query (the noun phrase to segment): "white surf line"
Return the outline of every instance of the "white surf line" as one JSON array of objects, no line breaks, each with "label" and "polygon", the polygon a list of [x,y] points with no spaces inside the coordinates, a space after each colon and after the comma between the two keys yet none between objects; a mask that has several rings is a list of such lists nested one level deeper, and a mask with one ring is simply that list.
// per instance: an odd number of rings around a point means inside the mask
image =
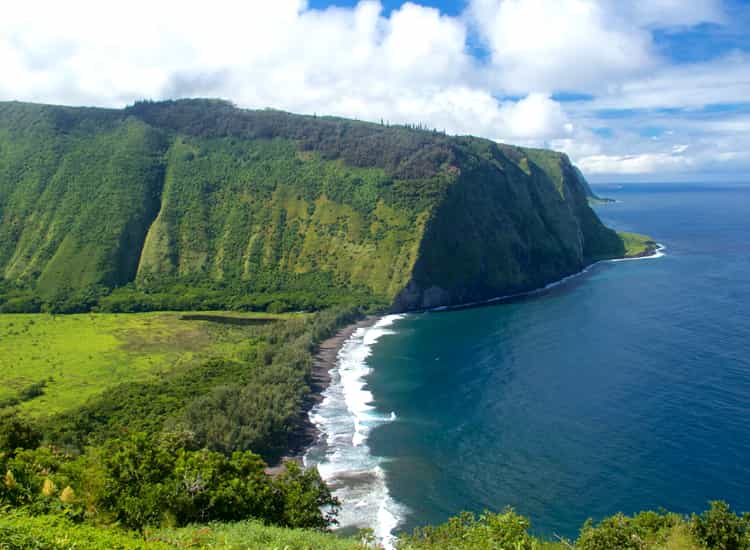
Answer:
[{"label": "white surf line", "polygon": [[471,302],[449,306],[440,306],[435,308],[431,308],[426,310],[431,312],[448,311],[456,309],[461,309],[484,305],[516,298],[536,295],[563,284],[586,273],[596,266],[602,263],[610,263],[630,261],[656,259],[665,256],[666,246],[657,242],[655,253],[645,256],[600,260],[589,265],[580,271],[552,282],[542,287],[533,290],[491,298],[490,299]]},{"label": "white surf line", "polygon": [[[387,315],[371,326],[357,329],[342,346],[337,355],[336,364],[331,370],[331,382],[323,392],[323,400],[310,411],[309,418],[322,434],[320,442],[309,449],[303,458],[305,466],[317,466],[322,478],[333,488],[333,493],[342,503],[338,528],[354,528],[372,527],[376,538],[385,550],[393,550],[396,540],[393,531],[399,526],[408,509],[390,497],[385,471],[382,467],[383,459],[371,455],[367,442],[370,432],[377,426],[396,420],[395,411],[385,415],[375,411],[372,393],[366,389],[366,378],[373,370],[366,364],[374,345],[381,336],[394,333],[388,327],[405,315]],[[427,311],[442,311],[482,305],[510,299],[538,294],[560,285],[587,272],[599,263],[629,261],[660,258],[665,255],[663,245],[657,243],[657,250],[650,256],[603,260],[593,263],[582,270],[534,290],[453,306],[442,306]]]},{"label": "white surf line", "polygon": [[372,456],[367,442],[370,433],[375,427],[396,420],[396,413],[382,414],[376,411],[372,394],[366,387],[366,378],[373,371],[366,362],[376,341],[384,335],[394,333],[388,328],[403,315],[387,315],[371,326],[357,329],[339,350],[335,366],[331,370],[331,382],[323,393],[323,400],[310,411],[310,418],[322,435],[320,442],[309,449],[304,458],[305,466],[317,466],[322,478],[332,487],[334,495],[342,502],[338,528],[354,528],[372,527],[377,540],[387,549],[392,549],[396,541],[393,534],[407,510],[390,497],[382,458]]}]

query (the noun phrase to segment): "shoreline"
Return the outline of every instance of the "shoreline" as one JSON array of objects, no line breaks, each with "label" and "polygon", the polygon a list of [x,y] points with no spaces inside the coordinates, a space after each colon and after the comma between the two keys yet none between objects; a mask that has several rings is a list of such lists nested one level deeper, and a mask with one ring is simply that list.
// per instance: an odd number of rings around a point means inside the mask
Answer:
[{"label": "shoreline", "polygon": [[323,394],[330,384],[332,378],[330,372],[337,364],[338,354],[345,342],[349,340],[356,330],[374,325],[380,317],[375,315],[369,315],[364,318],[343,327],[334,335],[320,342],[315,355],[311,375],[310,391],[303,402],[300,414],[299,423],[290,436],[290,444],[285,455],[281,458],[277,464],[270,465],[265,471],[270,474],[277,474],[283,470],[283,464],[288,461],[298,462],[301,466],[305,454],[319,439],[323,434],[310,419],[310,411],[324,399]]},{"label": "shoreline", "polygon": [[401,522],[407,510],[390,496],[384,458],[372,454],[368,443],[371,431],[396,419],[395,413],[377,409],[367,379],[373,370],[368,361],[374,347],[381,337],[395,333],[390,326],[403,316],[395,313],[369,317],[340,331],[334,338],[324,341],[317,356],[316,367],[317,381],[327,384],[321,394],[322,400],[307,415],[316,429],[317,438],[304,454],[303,465],[317,466],[321,477],[325,481],[342,504],[339,515],[337,528],[345,532],[363,528],[372,528],[375,537],[385,549],[393,549],[393,532]]},{"label": "shoreline", "polygon": [[569,281],[587,273],[596,266],[603,263],[610,263],[651,259],[656,259],[664,256],[665,246],[659,243],[655,243],[654,246],[637,255],[618,258],[610,258],[595,261],[587,265],[579,271],[563,277],[557,280],[540,287],[530,290],[466,303],[447,306],[441,306],[427,309],[411,310],[404,313],[438,312],[466,309],[485,306],[520,298],[528,297],[536,295],[561,285]]},{"label": "shoreline", "polygon": [[[284,462],[291,460],[301,464],[306,453],[319,439],[323,434],[309,417],[312,409],[324,399],[323,393],[329,386],[332,378],[330,372],[337,365],[338,355],[342,347],[358,329],[373,326],[383,315],[370,315],[365,318],[341,328],[336,334],[322,341],[315,353],[311,376],[310,392],[302,405],[299,424],[290,437],[290,445],[286,453],[277,464],[272,465],[266,470],[270,473],[279,473],[283,467]],[[561,285],[588,272],[597,265],[602,263],[654,259],[663,256],[664,245],[656,243],[641,254],[629,257],[604,259],[593,262],[577,272],[532,290],[463,304],[402,312],[403,313],[438,312],[472,308],[495,304],[514,299],[536,295]]]},{"label": "shoreline", "polygon": [[[296,434],[292,436],[293,446],[288,457],[283,458],[281,464],[268,473],[276,473],[282,470],[284,461],[293,460],[304,466],[309,452],[326,437],[325,428],[315,424],[310,414],[325,398],[326,392],[333,380],[332,369],[339,366],[340,352],[346,343],[351,340],[356,331],[361,328],[376,326],[380,320],[388,317],[371,315],[355,323],[350,324],[339,330],[336,334],[320,343],[316,352],[311,375],[310,391],[302,408],[300,424]],[[442,311],[496,304],[514,298],[538,294],[565,283],[587,272],[599,263],[656,258],[663,256],[664,246],[656,243],[638,256],[601,260],[591,263],[578,272],[567,276],[536,289],[510,296],[499,297],[468,305],[447,307],[423,311]],[[375,526],[379,538],[386,548],[390,548],[394,530],[402,520],[402,507],[390,497],[387,485],[367,490],[376,495],[380,495],[378,519]],[[353,502],[364,502],[356,492],[353,495],[347,492],[346,499]],[[380,466],[376,465],[373,471],[380,471],[380,483],[386,483]],[[387,511],[391,521],[382,521],[380,517],[383,510]],[[362,462],[372,469],[373,464],[369,460]],[[336,483],[338,473],[331,478]],[[330,476],[330,463],[326,470]],[[358,434],[355,420],[355,436]],[[349,526],[351,518],[345,518]],[[333,461],[340,468],[339,461]],[[359,445],[355,441],[354,450]],[[369,345],[375,344],[373,339]]]}]

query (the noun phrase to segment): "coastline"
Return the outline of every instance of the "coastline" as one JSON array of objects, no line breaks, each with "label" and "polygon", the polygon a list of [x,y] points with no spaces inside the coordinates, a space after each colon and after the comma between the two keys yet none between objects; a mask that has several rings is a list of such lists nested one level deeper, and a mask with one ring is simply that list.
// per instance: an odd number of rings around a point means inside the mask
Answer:
[{"label": "coastline", "polygon": [[579,271],[535,289],[492,298],[483,300],[448,306],[441,306],[434,308],[410,311],[409,313],[417,313],[425,311],[432,312],[438,312],[465,309],[500,303],[514,299],[532,296],[536,295],[561,285],[568,281],[578,277],[587,273],[598,264],[652,259],[656,259],[664,256],[665,246],[659,243],[654,243],[654,246],[648,248],[643,252],[638,255],[604,259],[592,262]]},{"label": "coastline", "polygon": [[[398,315],[371,316],[344,327],[333,336],[321,342],[315,355],[309,394],[302,411],[301,428],[296,438],[292,456],[286,459],[308,464],[311,455],[314,465],[320,460],[321,448],[326,449],[325,437],[334,434],[336,452],[318,465],[322,477],[338,491],[343,491],[339,498],[353,504],[355,512],[349,511],[342,518],[343,525],[348,528],[365,515],[372,518],[377,537],[386,548],[392,547],[393,533],[404,516],[404,507],[390,497],[384,472],[379,460],[370,456],[366,441],[373,422],[384,422],[383,413],[373,413],[372,396],[366,389],[366,379],[369,369],[364,362],[374,344],[383,332]],[[531,291],[491,299],[467,305],[438,308],[437,311],[488,305],[517,297],[528,296],[543,292],[587,272],[599,263],[663,257],[664,246],[655,244],[638,257],[616,258],[593,262],[580,271]],[[353,413],[354,433],[341,430],[341,406],[345,403],[344,408]],[[325,399],[333,399],[333,415],[329,406],[327,416],[316,408]],[[368,480],[365,484],[349,485],[352,479]],[[374,483],[368,490],[368,496],[364,497],[363,488]],[[344,369],[338,373],[331,371],[335,368]],[[390,420],[395,419],[395,413],[391,412]],[[369,329],[363,333],[357,329]],[[345,442],[342,447],[342,435]]]},{"label": "coastline", "polygon": [[[319,344],[314,360],[311,377],[310,391],[303,404],[300,414],[300,422],[290,438],[291,442],[287,453],[278,464],[271,465],[267,470],[271,473],[280,472],[284,462],[290,460],[302,463],[305,454],[319,439],[323,434],[310,418],[310,411],[324,399],[323,393],[331,383],[331,370],[336,367],[339,352],[344,344],[350,339],[356,330],[373,326],[381,317],[376,315],[370,315],[365,318],[341,328],[336,334],[324,340]],[[580,271],[533,290],[462,304],[408,312],[403,313],[416,313],[420,311],[441,312],[489,305],[513,299],[534,295],[558,286],[570,280],[586,273],[600,263],[653,259],[663,256],[664,245],[655,243],[640,254],[628,257],[600,260],[587,265]]]},{"label": "coastline", "polygon": [[340,331],[336,336],[321,343],[316,362],[316,379],[324,388],[316,399],[319,403],[308,412],[310,423],[314,424],[317,437],[302,458],[303,466],[316,465],[321,476],[342,504],[338,519],[338,528],[350,533],[362,528],[372,528],[374,536],[385,549],[393,549],[393,533],[408,510],[391,498],[387,482],[385,459],[371,454],[368,442],[371,431],[396,419],[395,412],[378,410],[368,386],[367,378],[372,371],[368,361],[374,347],[381,337],[395,333],[391,328],[392,324],[404,316],[397,314],[387,314],[379,317],[369,317]]},{"label": "coastline", "polygon": [[301,464],[304,456],[308,450],[318,441],[322,434],[318,427],[311,420],[310,413],[314,407],[324,399],[323,392],[329,387],[331,380],[330,372],[336,365],[339,352],[344,344],[349,340],[356,330],[372,326],[378,321],[379,316],[371,315],[345,326],[334,335],[322,341],[319,345],[315,355],[311,375],[310,392],[304,400],[300,413],[299,423],[295,428],[290,438],[290,445],[285,456],[281,458],[278,464],[270,465],[266,472],[273,474],[282,472],[283,463],[291,460]]}]

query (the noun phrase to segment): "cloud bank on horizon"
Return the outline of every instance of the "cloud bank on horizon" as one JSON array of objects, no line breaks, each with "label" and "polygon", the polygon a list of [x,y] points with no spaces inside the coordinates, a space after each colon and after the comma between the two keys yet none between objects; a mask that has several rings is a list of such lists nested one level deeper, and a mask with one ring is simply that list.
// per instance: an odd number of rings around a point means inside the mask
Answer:
[{"label": "cloud bank on horizon", "polygon": [[329,114],[396,123],[421,123],[453,133],[469,133],[506,142],[564,150],[594,181],[624,179],[693,179],[699,176],[741,179],[750,174],[750,39],[746,35],[750,8],[737,0],[468,0],[453,3],[442,0],[398,1],[340,0],[336,6],[325,0],[286,0],[238,2],[215,0],[211,3],[134,1],[108,6],[88,0],[52,1],[29,0],[5,6],[0,25],[0,98],[74,105],[123,106],[136,100],[202,96],[227,98],[246,108],[272,107],[296,112]]}]

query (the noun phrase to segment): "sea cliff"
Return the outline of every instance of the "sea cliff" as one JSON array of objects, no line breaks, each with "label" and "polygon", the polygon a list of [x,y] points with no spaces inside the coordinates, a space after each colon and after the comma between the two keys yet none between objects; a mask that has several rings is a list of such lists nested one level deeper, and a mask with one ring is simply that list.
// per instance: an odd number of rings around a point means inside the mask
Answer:
[{"label": "sea cliff", "polygon": [[[148,294],[172,285],[232,290],[232,296],[280,292],[354,296],[351,301],[372,301],[397,311],[456,304],[534,288],[578,271],[595,260],[625,255],[623,239],[602,224],[588,204],[585,182],[565,154],[510,146],[468,136],[453,137],[425,128],[368,123],[332,117],[301,116],[273,110],[243,110],[221,100],[181,100],[164,102],[141,102],[122,110],[63,107],[9,102],[0,104],[0,273],[7,283],[29,290],[42,304],[61,296],[94,296],[89,303],[122,286]],[[216,290],[212,303],[184,304],[193,307],[256,307],[227,300]],[[146,302],[142,309],[172,307],[163,303],[151,306]],[[306,307],[291,302],[277,307]]]}]

